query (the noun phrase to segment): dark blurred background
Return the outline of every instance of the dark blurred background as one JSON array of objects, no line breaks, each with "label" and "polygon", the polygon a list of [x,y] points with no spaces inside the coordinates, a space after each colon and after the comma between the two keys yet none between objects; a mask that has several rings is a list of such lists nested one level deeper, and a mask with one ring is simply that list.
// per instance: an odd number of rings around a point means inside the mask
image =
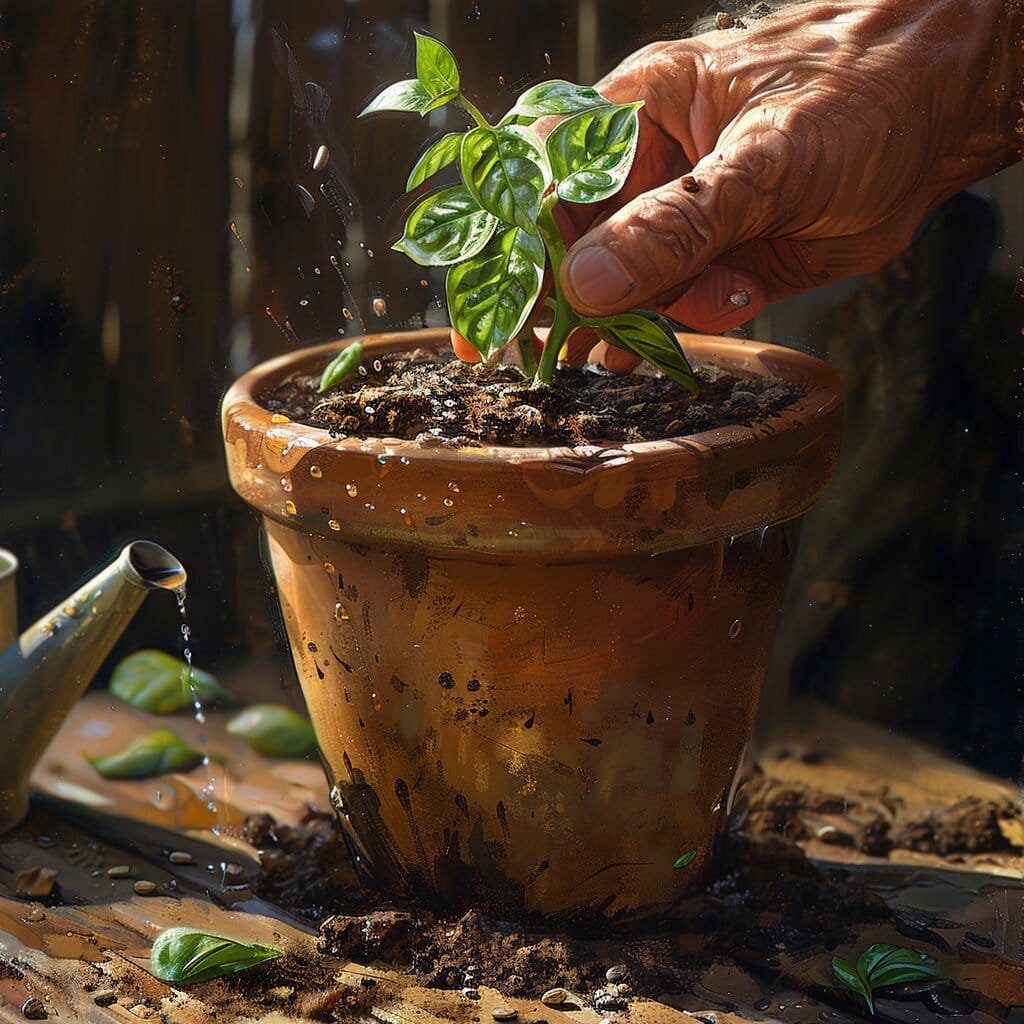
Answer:
[{"label": "dark blurred background", "polygon": [[[50,607],[133,537],[152,537],[177,554],[189,570],[189,614],[198,664],[211,667],[262,657],[290,674],[271,584],[260,560],[256,520],[226,486],[217,405],[230,380],[261,358],[342,334],[443,322],[442,281],[389,250],[399,231],[405,175],[417,152],[456,115],[442,110],[427,119],[356,121],[356,113],[379,85],[411,74],[413,29],[444,38],[459,59],[467,88],[486,112],[501,113],[527,85],[550,76],[592,82],[639,44],[683,35],[707,6],[663,0],[479,0],[6,0],[0,13],[0,541],[20,557],[19,598],[23,626]],[[877,273],[774,308],[746,328],[749,335],[819,353],[841,369],[849,391],[849,427],[841,466],[825,500],[808,519],[766,696],[776,714],[790,694],[808,694],[929,741],[990,770],[1017,776],[1024,747],[1024,498],[1021,418],[1024,378],[1024,179],[1020,165],[945,204],[922,227],[910,250]],[[142,645],[176,649],[174,608],[149,600],[111,659]],[[327,168],[314,172],[311,159],[321,144],[331,153]]]}]

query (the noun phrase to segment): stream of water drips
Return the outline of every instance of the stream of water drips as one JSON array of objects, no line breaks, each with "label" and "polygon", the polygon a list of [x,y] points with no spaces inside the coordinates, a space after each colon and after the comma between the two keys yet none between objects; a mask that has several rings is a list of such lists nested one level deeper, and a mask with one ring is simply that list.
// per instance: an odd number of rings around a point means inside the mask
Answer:
[{"label": "stream of water drips", "polygon": [[[186,679],[196,722],[202,725],[206,724],[205,709],[194,682],[193,665],[193,656],[191,646],[191,628],[187,621],[186,598],[186,587],[183,583],[173,591],[176,598],[181,619],[180,633],[182,640],[182,655],[186,665]],[[219,815],[220,807],[213,798],[217,780],[213,772],[211,759],[204,749],[201,749],[202,764],[207,774],[207,783],[199,791],[200,798],[205,801],[208,810]],[[207,743],[207,737],[200,734],[199,741],[200,748],[204,748]],[[216,835],[220,831],[219,822],[211,828]]]}]

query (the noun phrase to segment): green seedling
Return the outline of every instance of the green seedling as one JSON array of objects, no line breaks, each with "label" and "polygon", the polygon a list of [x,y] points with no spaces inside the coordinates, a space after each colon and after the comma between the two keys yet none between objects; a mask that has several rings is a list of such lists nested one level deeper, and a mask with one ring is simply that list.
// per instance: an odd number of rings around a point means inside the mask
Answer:
[{"label": "green seedling", "polygon": [[877,989],[906,982],[941,978],[934,966],[934,959],[919,951],[887,944],[873,944],[863,951],[853,964],[839,956],[832,959],[833,973],[844,986],[864,999],[870,1013],[874,1015],[874,994]]},{"label": "green seedling", "polygon": [[180,927],[165,929],[154,940],[151,953],[151,971],[156,978],[170,983],[183,984],[195,983],[233,974],[280,956],[280,951],[257,943],[244,943],[211,933]]},{"label": "green seedling", "polygon": [[[399,241],[393,247],[421,265],[447,267],[446,293],[452,325],[486,360],[518,341],[523,365],[537,384],[550,384],[563,346],[577,329],[589,328],[608,343],[642,358],[695,394],[695,377],[668,321],[652,311],[634,310],[608,317],[585,317],[571,307],[562,291],[559,273],[567,248],[553,215],[556,203],[590,204],[605,201],[621,190],[636,154],[641,103],[613,104],[592,88],[556,79],[528,88],[498,124],[491,124],[463,91],[456,59],[442,42],[416,33],[416,77],[390,85],[365,107],[360,116],[387,111],[414,112],[422,116],[450,103],[466,111],[473,124],[464,131],[443,135],[423,153],[408,176],[407,191],[417,189],[440,171],[455,166],[460,182],[430,193],[412,208]],[[532,328],[543,304],[554,312],[549,334],[539,362],[532,358]],[[544,138],[535,129],[541,118],[561,118]],[[546,270],[550,272],[552,294],[541,303]]]}]

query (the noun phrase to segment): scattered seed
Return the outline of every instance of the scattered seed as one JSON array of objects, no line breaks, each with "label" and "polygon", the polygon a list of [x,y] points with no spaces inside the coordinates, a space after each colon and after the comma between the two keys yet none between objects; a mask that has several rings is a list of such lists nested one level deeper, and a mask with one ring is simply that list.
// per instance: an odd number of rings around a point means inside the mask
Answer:
[{"label": "scattered seed", "polygon": [[322,144],[317,150],[312,165],[313,171],[320,172],[327,164],[330,156],[328,147]]},{"label": "scattered seed", "polygon": [[546,1005],[553,1006],[561,1005],[571,998],[569,991],[561,987],[557,987],[547,990],[541,997],[541,1002]]},{"label": "scattered seed", "polygon": [[157,884],[149,880],[141,879],[134,883],[133,889],[136,894],[142,896],[149,896],[155,894],[157,890]]},{"label": "scattered seed", "polygon": [[517,1010],[506,1005],[498,1005],[492,1009],[491,1014],[492,1018],[497,1021],[511,1021],[517,1018],[518,1014]]},{"label": "scattered seed", "polygon": [[618,964],[609,968],[606,972],[606,980],[610,983],[617,983],[622,981],[628,976],[628,967],[624,964]]},{"label": "scattered seed", "polygon": [[46,1019],[48,1015],[45,1007],[39,998],[31,997],[22,1004],[21,1011],[24,1017],[31,1020],[41,1020]]},{"label": "scattered seed", "polygon": [[102,1007],[106,1007],[112,1005],[117,1002],[118,996],[114,990],[108,989],[104,989],[96,992],[93,996],[93,1002]]},{"label": "scattered seed", "polygon": [[107,869],[107,875],[111,878],[123,878],[128,877],[131,872],[131,866],[122,864],[120,865],[114,865]]},{"label": "scattered seed", "polygon": [[171,863],[179,865],[190,865],[194,863],[194,858],[190,853],[183,851],[174,851],[169,854],[169,859]]}]

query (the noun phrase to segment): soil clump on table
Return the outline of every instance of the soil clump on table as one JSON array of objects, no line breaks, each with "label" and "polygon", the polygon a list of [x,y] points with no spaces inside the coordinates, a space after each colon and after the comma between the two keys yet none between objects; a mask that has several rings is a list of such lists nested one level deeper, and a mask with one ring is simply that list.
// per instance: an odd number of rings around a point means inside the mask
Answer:
[{"label": "soil clump on table", "polygon": [[735,376],[709,365],[695,368],[700,390],[697,397],[662,375],[639,371],[622,377],[594,366],[577,369],[561,366],[550,387],[534,388],[516,365],[465,365],[452,354],[420,349],[408,354],[387,355],[365,361],[359,372],[323,395],[317,393],[320,377],[295,373],[259,398],[265,409],[343,437],[393,437],[442,446],[494,445],[498,446],[565,445],[605,442],[635,443],[689,435],[732,424],[750,425],[768,420],[804,394],[801,388],[773,377]]}]

